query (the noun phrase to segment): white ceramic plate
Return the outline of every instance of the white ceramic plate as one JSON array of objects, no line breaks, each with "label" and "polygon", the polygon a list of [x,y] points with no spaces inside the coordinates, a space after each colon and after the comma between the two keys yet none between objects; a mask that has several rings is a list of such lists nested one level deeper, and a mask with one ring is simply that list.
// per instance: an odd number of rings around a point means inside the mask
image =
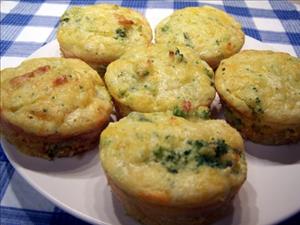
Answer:
[{"label": "white ceramic plate", "polygon": [[[70,158],[58,159],[54,161],[49,161],[36,158],[30,157],[18,152],[14,147],[2,139],[2,146],[9,160],[18,172],[36,189],[51,201],[66,211],[84,220],[94,224],[109,225],[137,225],[137,223],[126,215],[118,201],[112,196],[103,171],[99,162],[98,150],[90,151],[83,155]],[[248,176],[247,180],[234,200],[234,209],[233,213],[215,224],[232,225],[244,224],[242,225],[260,225],[273,224],[290,216],[300,210],[300,143],[292,145],[274,146],[265,146],[246,142],[247,157],[248,163]],[[44,57],[59,56],[60,54],[57,41],[52,41],[35,52],[31,57]],[[246,37],[246,41],[244,49],[270,49],[270,45],[266,45],[250,37]],[[153,28],[157,22],[165,16],[158,13],[147,16]],[[286,49],[274,49],[276,50],[287,51]]]}]

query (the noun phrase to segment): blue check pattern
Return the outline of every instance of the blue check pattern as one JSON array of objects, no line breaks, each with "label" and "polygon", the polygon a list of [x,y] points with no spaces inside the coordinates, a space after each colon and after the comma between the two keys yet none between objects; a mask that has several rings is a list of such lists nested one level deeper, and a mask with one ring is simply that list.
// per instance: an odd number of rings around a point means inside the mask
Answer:
[{"label": "blue check pattern", "polygon": [[[217,1],[181,1],[177,0],[171,1],[152,1],[134,0],[112,1],[80,0],[59,0],[55,1],[37,0],[1,1],[1,42],[0,46],[1,64],[1,68],[10,64],[7,62],[20,62],[41,47],[55,38],[56,29],[58,25],[59,19],[64,10],[73,5],[83,5],[99,3],[113,3],[128,7],[133,8],[145,14],[148,9],[170,9],[174,10],[190,6],[200,6],[205,4],[213,6],[223,10],[235,17],[242,25],[245,33],[250,36],[260,41],[274,45],[283,46],[296,56],[300,57],[300,1],[298,5],[282,0],[259,1],[236,1],[231,0]],[[55,206],[38,193],[16,172],[7,159],[1,147],[0,148],[0,225],[44,225],[53,224],[58,225],[63,224],[82,225],[86,223],[68,214]],[[299,224],[300,218],[300,213],[281,223],[281,225],[294,224]]]}]

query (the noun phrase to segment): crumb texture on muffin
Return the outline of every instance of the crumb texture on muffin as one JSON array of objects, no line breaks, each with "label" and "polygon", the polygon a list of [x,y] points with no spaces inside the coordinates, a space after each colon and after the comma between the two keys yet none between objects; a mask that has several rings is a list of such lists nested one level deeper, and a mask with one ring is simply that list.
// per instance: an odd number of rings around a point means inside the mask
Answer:
[{"label": "crumb texture on muffin", "polygon": [[300,60],[286,53],[267,51],[245,50],[227,59],[222,61],[216,73],[215,82],[216,88],[227,110],[225,115],[228,121],[241,131],[244,135],[252,140],[263,143],[278,144],[296,141],[300,139]]},{"label": "crumb texture on muffin", "polygon": [[192,49],[199,54],[201,58],[207,62],[212,68],[216,68],[221,60],[234,54],[240,50],[244,43],[244,34],[239,23],[231,16],[223,11],[209,6],[204,6],[202,7],[189,7],[179,10],[177,10],[158,24],[155,30],[155,39],[157,43],[167,43],[184,45]]},{"label": "crumb texture on muffin", "polygon": [[187,47],[181,46],[169,46],[162,44],[155,44],[148,46],[139,46],[129,51],[120,58],[109,65],[105,75],[105,82],[116,103],[116,107],[122,116],[127,115],[130,111],[147,112],[154,112],[171,110],[178,115],[186,115],[190,112],[201,115],[202,111],[196,112],[199,107],[209,107],[215,96],[215,90],[213,86],[213,78],[214,74],[211,68]]},{"label": "crumb texture on muffin", "polygon": [[98,4],[94,5],[81,7],[76,6],[69,9],[64,13],[60,20],[60,25],[57,34],[57,38],[61,49],[65,57],[80,58],[89,64],[94,68],[100,66],[106,65],[120,57],[125,51],[137,45],[150,43],[152,39],[152,31],[150,26],[146,19],[139,13],[131,9],[111,4]]},{"label": "crumb texture on muffin", "polygon": [[111,100],[103,82],[97,73],[89,66],[85,63],[77,59],[51,58],[38,58],[25,61],[19,66],[15,68],[8,68],[1,71],[1,125],[2,131],[10,140],[14,140],[20,144],[29,145],[36,150],[34,146],[36,143],[38,148],[52,148],[56,145],[62,145],[67,146],[65,142],[71,143],[73,149],[76,139],[80,139],[81,135],[85,135],[86,140],[91,135],[94,139],[97,132],[108,122],[112,107]]}]

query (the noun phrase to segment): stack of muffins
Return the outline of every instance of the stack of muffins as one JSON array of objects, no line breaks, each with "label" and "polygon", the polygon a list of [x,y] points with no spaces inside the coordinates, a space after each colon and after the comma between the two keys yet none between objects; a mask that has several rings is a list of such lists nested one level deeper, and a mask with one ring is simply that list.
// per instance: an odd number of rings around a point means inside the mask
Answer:
[{"label": "stack of muffins", "polygon": [[[26,154],[51,159],[56,157],[69,156],[92,149],[98,144],[100,132],[100,158],[112,191],[122,203],[129,214],[144,224],[153,225],[199,225],[211,223],[226,214],[234,197],[246,179],[247,169],[242,136],[255,142],[265,144],[280,144],[296,142],[300,140],[300,60],[285,53],[252,50],[239,52],[244,43],[244,36],[240,24],[223,11],[208,6],[186,8],[176,11],[158,24],[155,30],[155,44],[151,43],[152,33],[149,24],[143,16],[133,10],[114,5],[102,4],[90,6],[70,8],[62,15],[57,37],[64,58],[44,58],[27,60],[18,67],[1,70],[1,131],[6,138]],[[210,119],[210,107],[217,90],[225,110],[225,120]],[[107,124],[114,106],[120,121]]]}]

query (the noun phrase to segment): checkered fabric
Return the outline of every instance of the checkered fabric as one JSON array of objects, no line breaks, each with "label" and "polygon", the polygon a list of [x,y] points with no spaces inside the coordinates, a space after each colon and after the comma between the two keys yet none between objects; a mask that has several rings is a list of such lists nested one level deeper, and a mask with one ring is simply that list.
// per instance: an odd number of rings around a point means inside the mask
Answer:
[{"label": "checkered fabric", "polygon": [[[168,14],[174,10],[190,6],[200,6],[206,4],[222,9],[234,16],[242,25],[244,31],[247,35],[265,43],[285,49],[299,57],[300,53],[300,0],[298,5],[287,1],[255,1],[251,0],[247,1],[230,1],[226,0],[222,1],[181,1],[177,0],[173,1],[150,1],[134,0],[112,1],[80,0],[71,0],[67,1],[63,0],[51,1],[35,0],[5,1],[1,1],[1,43],[0,47],[1,61],[1,68],[13,65],[16,65],[42,46],[54,39],[60,16],[69,7],[73,5],[83,5],[99,3],[113,3],[133,8],[145,14],[150,14],[152,10],[161,10],[162,13]],[[53,224],[57,225],[62,224],[88,224],[62,211],[38,193],[29,185],[23,179],[14,169],[8,161],[0,147],[0,225],[14,225]],[[299,215],[281,224],[299,224]]]}]

